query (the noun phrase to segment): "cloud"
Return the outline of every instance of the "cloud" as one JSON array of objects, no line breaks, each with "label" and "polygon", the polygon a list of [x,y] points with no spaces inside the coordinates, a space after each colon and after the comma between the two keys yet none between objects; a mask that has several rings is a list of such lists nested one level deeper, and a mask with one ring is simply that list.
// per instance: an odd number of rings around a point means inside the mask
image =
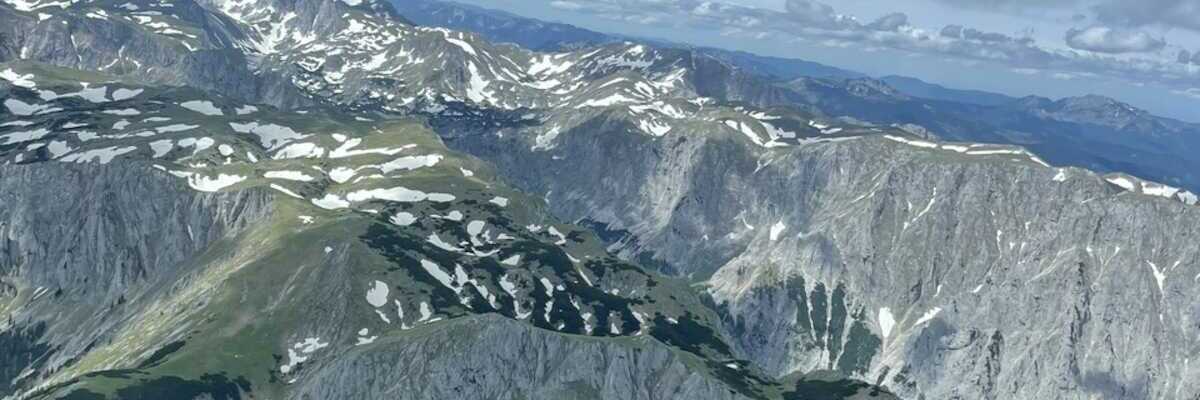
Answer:
[{"label": "cloud", "polygon": [[[933,0],[947,6],[965,9],[1031,16],[1044,14],[1049,10],[1063,10],[1082,11],[1095,16],[1096,21],[1107,26],[1126,28],[1143,28],[1148,27],[1179,28],[1200,32],[1200,0],[1015,0]],[[1090,16],[1077,12],[1072,18],[1076,22],[1082,22]]]},{"label": "cloud", "polygon": [[962,38],[964,27],[960,25],[946,25],[940,32],[941,37],[958,39]]},{"label": "cloud", "polygon": [[938,3],[959,8],[975,10],[994,11],[1019,14],[1026,14],[1049,8],[1072,8],[1081,4],[1082,0],[934,0]]},{"label": "cloud", "polygon": [[1100,22],[1113,26],[1137,28],[1152,26],[1187,29],[1200,32],[1200,0],[1107,0],[1091,8]]},{"label": "cloud", "polygon": [[[1042,15],[1048,10],[1085,10],[1094,15],[1098,21],[1108,26],[1128,28],[1141,28],[1151,26],[1186,29],[1200,31],[1200,0],[1017,0],[933,0],[938,3],[958,8],[1022,15]],[[1077,14],[1072,18],[1077,22],[1087,19],[1086,15]]]},{"label": "cloud", "polygon": [[1167,43],[1162,39],[1155,38],[1142,31],[1119,29],[1096,25],[1083,29],[1068,29],[1065,38],[1067,45],[1075,49],[1114,54],[1158,51],[1164,48]]},{"label": "cloud", "polygon": [[785,9],[794,16],[798,16],[802,18],[820,18],[828,20],[836,19],[836,15],[833,8],[827,4],[806,0],[789,0],[785,2]]},{"label": "cloud", "polygon": [[1177,61],[1182,64],[1186,64],[1190,62],[1192,56],[1190,52],[1186,50],[1181,50],[1177,56]]},{"label": "cloud", "polygon": [[574,2],[568,1],[555,0],[555,1],[550,2],[550,6],[556,8],[571,11],[578,11],[584,9],[583,5]]},{"label": "cloud", "polygon": [[1178,95],[1190,97],[1196,99],[1200,99],[1200,88],[1188,88],[1190,89],[1176,90],[1171,91]]},{"label": "cloud", "polygon": [[823,3],[809,0],[786,0],[785,5],[785,10],[787,10],[786,18],[790,18],[792,22],[802,23],[814,27],[825,29],[846,29],[858,26],[858,22],[851,17],[837,14],[833,7]]},{"label": "cloud", "polygon": [[900,27],[908,25],[908,16],[903,13],[892,13],[881,17],[869,25],[870,28],[882,31],[897,31]]},{"label": "cloud", "polygon": [[963,39],[994,43],[999,43],[1023,41],[1029,39],[1017,39],[1007,35],[993,32],[985,32],[970,28],[966,28],[962,32]]},{"label": "cloud", "polygon": [[996,32],[988,32],[982,31],[972,28],[966,28],[960,25],[949,25],[940,30],[940,36],[944,38],[955,39],[961,39],[970,43],[1005,45],[1013,45],[1029,47],[1033,47],[1035,43],[1031,38],[1019,38]]}]

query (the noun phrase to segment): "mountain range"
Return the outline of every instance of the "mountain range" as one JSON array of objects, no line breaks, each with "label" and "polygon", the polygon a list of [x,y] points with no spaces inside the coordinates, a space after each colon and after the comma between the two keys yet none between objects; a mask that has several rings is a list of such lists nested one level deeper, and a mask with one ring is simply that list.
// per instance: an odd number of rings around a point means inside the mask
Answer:
[{"label": "mountain range", "polygon": [[[476,32],[495,42],[506,42],[539,49],[571,48],[584,44],[596,45],[629,41],[690,50],[797,92],[788,97],[789,103],[810,106],[832,116],[847,117],[882,125],[917,125],[944,139],[1024,146],[1056,165],[1073,165],[1107,173],[1125,173],[1200,192],[1200,176],[1192,172],[1200,169],[1189,149],[1199,145],[1200,125],[1164,118],[1105,97],[1089,96],[1056,100],[1033,96],[1018,98],[987,92],[947,88],[909,77],[891,76],[873,79],[863,74],[801,60],[766,57],[740,52],[709,48],[697,48],[658,41],[609,35],[562,24],[549,23],[473,6],[438,0],[394,1],[403,15],[418,23]],[[531,43],[525,38],[544,38]]]},{"label": "mountain range", "polygon": [[1197,126],[1154,116],[1107,98],[954,100],[947,89],[913,93],[879,80],[810,63],[608,36],[451,3],[342,0],[3,1],[0,7],[0,395],[7,399],[301,399],[324,398],[653,399],[1196,398],[1200,393],[1190,362],[1200,342],[1194,334],[1200,274],[1195,162],[1184,150],[1196,141]]}]

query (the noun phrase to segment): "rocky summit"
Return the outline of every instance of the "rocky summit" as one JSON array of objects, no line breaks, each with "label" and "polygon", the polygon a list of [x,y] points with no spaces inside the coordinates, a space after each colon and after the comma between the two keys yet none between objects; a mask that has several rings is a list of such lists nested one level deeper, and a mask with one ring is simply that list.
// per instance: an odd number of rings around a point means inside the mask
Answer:
[{"label": "rocky summit", "polygon": [[[779,78],[708,50],[578,35],[568,44],[527,48],[459,12],[406,16],[386,2],[363,0],[0,0],[0,399],[1188,399],[1200,397],[1200,372],[1188,366],[1199,350],[1200,208],[1186,181],[1159,183],[1156,163],[1090,165],[1079,160],[1109,160],[1098,146],[1067,156],[992,136],[960,135],[972,105],[945,106],[913,121],[848,108],[871,103],[911,107],[917,100],[875,79]],[[1019,112],[1062,123],[1158,130],[1135,140],[1179,142],[1189,127],[1103,98],[997,104],[979,118]],[[557,24],[510,24],[521,37],[542,37]],[[455,20],[489,31],[489,38],[455,28]]]}]

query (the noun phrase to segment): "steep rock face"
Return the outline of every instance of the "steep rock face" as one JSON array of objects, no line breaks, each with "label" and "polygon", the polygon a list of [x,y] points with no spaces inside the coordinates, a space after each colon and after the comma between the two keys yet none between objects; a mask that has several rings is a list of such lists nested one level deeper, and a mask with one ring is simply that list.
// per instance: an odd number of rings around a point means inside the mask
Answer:
[{"label": "steep rock face", "polygon": [[[90,398],[259,398],[387,396],[394,388],[372,386],[405,376],[424,376],[421,394],[436,398],[516,392],[534,397],[669,398],[787,398],[816,390],[833,398],[891,397],[863,383],[839,378],[821,381],[773,379],[737,356],[721,332],[720,318],[688,283],[664,278],[604,253],[602,242],[587,231],[549,217],[544,204],[496,181],[491,166],[448,150],[421,121],[398,119],[379,121],[320,112],[287,113],[192,90],[131,85],[80,71],[22,63],[2,66],[1,100],[14,120],[0,126],[0,160],[6,169],[4,226],[5,295],[0,301],[6,324],[0,327],[0,371],[9,383],[0,394],[12,399]],[[453,345],[478,359],[441,349]],[[373,362],[371,357],[422,363]],[[498,325],[477,337],[478,326]],[[464,329],[461,321],[481,321]]]},{"label": "steep rock face", "polygon": [[[66,67],[98,72],[169,85],[186,85],[219,92],[243,100],[260,98],[260,90],[269,76],[258,78],[250,68],[246,56],[232,45],[238,38],[238,33],[228,29],[229,20],[210,13],[191,1],[181,1],[171,7],[154,8],[143,3],[142,12],[166,13],[156,19],[122,9],[114,9],[130,15],[110,14],[103,9],[77,5],[68,13],[55,7],[27,14],[0,4],[0,61],[29,60]],[[168,26],[180,33],[168,36],[153,30],[160,26]]]},{"label": "steep rock face", "polygon": [[662,399],[680,398],[701,399],[746,399],[718,380],[696,373],[685,365],[684,356],[651,339],[643,337],[618,342],[585,339],[537,329],[499,316],[476,316],[429,328],[402,341],[391,340],[360,347],[327,365],[298,388],[292,398],[369,398],[443,399],[463,397],[497,399]]},{"label": "steep rock face", "polygon": [[93,345],[104,341],[120,326],[124,317],[135,313],[158,294],[170,290],[169,283],[185,274],[184,266],[216,241],[236,234],[270,214],[270,194],[257,190],[229,193],[201,193],[190,189],[176,178],[153,170],[147,164],[81,165],[49,163],[45,164],[0,166],[0,239],[0,283],[9,288],[0,300],[0,310],[6,310],[11,318],[4,322],[5,336],[0,338],[2,345],[28,348],[28,358],[6,366],[15,367],[4,372],[3,381],[19,387],[20,380],[67,365]]},{"label": "steep rock face", "polygon": [[1190,383],[1195,373],[1186,366],[1198,343],[1189,330],[1197,321],[1194,278],[1200,270],[1195,242],[1200,211],[1175,200],[1128,193],[1087,171],[1046,167],[1010,152],[975,152],[966,147],[878,137],[758,152],[739,140],[698,133],[650,139],[620,134],[601,123],[561,135],[552,151],[527,151],[513,132],[465,137],[448,132],[449,144],[494,162],[521,187],[544,196],[562,218],[588,221],[605,233],[613,249],[627,258],[655,259],[666,272],[706,280],[740,353],[776,375],[816,369],[837,369],[871,382],[880,381],[906,398],[1190,398],[1200,390]]},{"label": "steep rock face", "polygon": [[[729,323],[742,339],[741,347],[768,361],[767,369],[809,368],[841,365],[851,348],[838,355],[828,338],[823,350],[819,317],[827,315],[830,333],[837,325],[838,290],[844,290],[845,314],[862,313],[861,318],[844,318],[849,341],[857,324],[875,325],[882,343],[869,371],[907,397],[1030,398],[1173,398],[1194,396],[1198,389],[1186,383],[1194,373],[1185,368],[1198,343],[1187,327],[1195,325],[1197,257],[1197,209],[1173,201],[1123,194],[1094,175],[1039,167],[957,161],[929,164],[903,148],[889,160],[859,173],[834,173],[822,186],[788,185],[821,201],[801,205],[808,216],[796,220],[797,210],[784,204],[757,224],[782,229],[751,242],[746,251],[728,262],[710,281],[714,296],[728,306]],[[846,171],[871,162],[844,149],[818,159],[820,171]],[[784,181],[806,169],[803,164],[778,164],[797,172],[780,171]],[[788,296],[796,289],[793,277],[804,278],[806,296]],[[799,333],[782,338],[776,332],[780,324]],[[781,358],[770,349],[786,348],[793,355]],[[967,387],[947,382],[972,382]],[[817,300],[831,298],[828,306]]]},{"label": "steep rock face", "polygon": [[269,213],[269,196],[259,192],[205,194],[187,188],[178,179],[156,171],[144,164],[122,164],[95,166],[79,166],[68,164],[4,165],[0,181],[5,190],[0,196],[6,206],[0,213],[5,241],[0,243],[5,275],[32,286],[54,291],[65,288],[79,288],[80,292],[62,293],[71,297],[115,298],[136,282],[174,273],[180,262],[193,256],[216,240],[241,230]]}]

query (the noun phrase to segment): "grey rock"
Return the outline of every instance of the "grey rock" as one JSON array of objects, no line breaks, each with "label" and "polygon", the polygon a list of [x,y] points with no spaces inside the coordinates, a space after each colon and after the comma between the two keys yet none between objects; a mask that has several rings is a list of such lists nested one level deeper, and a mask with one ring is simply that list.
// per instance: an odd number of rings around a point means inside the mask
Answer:
[{"label": "grey rock", "polygon": [[[31,347],[23,362],[7,365],[0,380],[11,388],[65,366],[111,336],[156,297],[171,291],[174,283],[185,277],[197,256],[217,242],[237,234],[271,214],[271,195],[259,189],[234,193],[202,193],[191,190],[178,179],[139,163],[123,163],[108,165],[45,164],[0,166],[0,262],[0,282],[10,296],[0,296],[0,310],[6,311],[7,319],[0,322],[0,345]],[[19,308],[6,310],[4,299],[19,294],[28,300]]]},{"label": "grey rock", "polygon": [[[518,134],[467,136],[446,133],[450,145],[493,162],[522,189],[545,194],[554,212],[564,219],[587,220],[609,232],[611,249],[625,257],[656,260],[666,272],[704,282],[725,315],[725,326],[741,354],[777,376],[817,369],[836,369],[872,383],[878,381],[905,398],[1192,398],[1200,392],[1187,365],[1196,353],[1197,290],[1194,279],[1200,271],[1200,248],[1195,243],[1200,210],[1179,201],[1126,192],[1085,170],[1048,168],[1029,161],[918,148],[879,137],[782,149],[758,149],[737,138],[694,132],[655,139],[618,134],[618,129],[601,122],[562,135],[553,151],[527,151]],[[888,336],[883,334],[883,308],[895,319]]]},{"label": "grey rock", "polygon": [[481,315],[423,328],[400,340],[388,340],[358,347],[324,366],[307,378],[291,397],[297,399],[377,399],[381,398],[420,399],[472,398],[486,399],[746,399],[717,379],[696,372],[688,366],[690,355],[677,352],[647,337],[618,340],[598,340],[537,329],[525,324],[494,315]]},{"label": "grey rock", "polygon": [[[0,372],[7,383],[0,395],[19,400],[93,395],[121,398],[156,397],[164,392],[180,398],[291,398],[380,398],[392,392],[373,386],[385,377],[421,377],[413,368],[440,367],[420,383],[421,396],[439,398],[528,392],[531,397],[662,398],[779,398],[791,382],[772,379],[736,356],[720,332],[719,318],[685,282],[667,279],[606,255],[595,236],[549,217],[542,204],[491,180],[495,176],[486,165],[442,148],[433,133],[416,124],[386,125],[387,129],[340,125],[317,114],[280,113],[268,107],[256,108],[249,117],[185,106],[186,101],[211,102],[217,110],[242,109],[225,98],[148,86],[131,99],[95,102],[56,98],[42,105],[29,90],[2,88],[5,100],[32,101],[54,111],[2,129],[18,141],[0,147],[2,196],[0,260],[4,260]],[[243,119],[327,129],[304,139],[326,144],[370,138],[421,142],[448,167],[423,167],[430,188],[454,193],[446,201],[356,201],[358,209],[323,209],[313,204],[333,181],[316,180],[304,186],[263,177],[273,170],[311,170],[313,159],[279,157],[231,127]],[[172,152],[129,151],[85,165],[48,151],[46,141],[65,145],[67,153],[122,148],[150,150],[145,137],[123,135],[108,110],[136,109],[141,121],[171,122],[188,130],[148,135],[157,140],[208,138],[207,148]],[[71,70],[15,65],[38,89],[66,91],[75,87]],[[326,168],[367,164],[384,157],[318,157]],[[90,122],[26,140],[28,126],[60,126],[79,120]],[[410,186],[411,173],[365,182],[372,189],[386,180]],[[857,392],[868,385],[838,378],[834,382]],[[462,346],[465,353],[446,358],[444,346]],[[366,357],[412,361],[418,364],[377,363]],[[402,210],[413,219],[405,223],[392,218]],[[208,177],[230,180],[235,184],[217,186]],[[299,188],[311,197],[290,194],[288,187]]]},{"label": "grey rock", "polygon": [[229,21],[209,13],[190,0],[174,4],[170,11],[183,23],[194,24],[203,30],[195,45],[202,48],[191,52],[184,46],[117,17],[95,18],[83,15],[88,9],[79,9],[74,13],[58,12],[51,21],[39,21],[35,16],[18,12],[6,6],[0,6],[0,61],[30,60],[75,69],[101,72],[139,81],[171,85],[185,85],[218,92],[242,100],[262,99],[268,90],[259,88],[268,77],[256,77],[245,55],[230,46],[236,38],[227,28]]}]

